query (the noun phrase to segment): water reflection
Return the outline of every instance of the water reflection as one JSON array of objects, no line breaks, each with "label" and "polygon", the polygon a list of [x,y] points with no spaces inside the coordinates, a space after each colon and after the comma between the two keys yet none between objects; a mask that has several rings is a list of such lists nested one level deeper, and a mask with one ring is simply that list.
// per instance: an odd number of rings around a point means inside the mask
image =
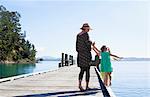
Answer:
[{"label": "water reflection", "polygon": [[58,63],[60,63],[60,61],[42,61],[42,62],[34,64],[0,64],[0,79],[4,78],[18,75],[31,73],[35,72],[39,72],[44,71],[54,70],[58,68]]},{"label": "water reflection", "polygon": [[35,64],[0,64],[0,79],[3,78],[9,77],[12,76],[24,74],[31,73],[33,72],[36,66]]}]

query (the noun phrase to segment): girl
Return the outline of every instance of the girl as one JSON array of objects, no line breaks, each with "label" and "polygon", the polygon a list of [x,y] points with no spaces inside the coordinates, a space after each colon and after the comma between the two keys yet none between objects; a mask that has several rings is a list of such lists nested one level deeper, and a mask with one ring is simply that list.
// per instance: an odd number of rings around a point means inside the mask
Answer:
[{"label": "girl", "polygon": [[101,56],[101,60],[100,65],[101,63],[100,69],[101,71],[104,75],[103,79],[105,86],[110,86],[111,84],[111,80],[112,66],[111,65],[110,56],[116,57],[117,58],[121,58],[115,55],[111,54],[109,48],[108,48],[104,45],[101,47],[101,51],[99,50],[95,47],[95,43],[93,43],[93,49],[99,57],[100,56]]}]

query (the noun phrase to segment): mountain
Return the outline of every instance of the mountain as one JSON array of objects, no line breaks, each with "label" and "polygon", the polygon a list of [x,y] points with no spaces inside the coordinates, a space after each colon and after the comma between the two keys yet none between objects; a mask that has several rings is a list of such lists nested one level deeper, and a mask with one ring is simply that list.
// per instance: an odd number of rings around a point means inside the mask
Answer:
[{"label": "mountain", "polygon": [[123,61],[150,61],[150,58],[142,58],[130,57],[126,57],[120,60]]},{"label": "mountain", "polygon": [[50,56],[45,56],[37,58],[37,60],[46,61],[60,61],[61,59],[62,58],[57,58]]}]

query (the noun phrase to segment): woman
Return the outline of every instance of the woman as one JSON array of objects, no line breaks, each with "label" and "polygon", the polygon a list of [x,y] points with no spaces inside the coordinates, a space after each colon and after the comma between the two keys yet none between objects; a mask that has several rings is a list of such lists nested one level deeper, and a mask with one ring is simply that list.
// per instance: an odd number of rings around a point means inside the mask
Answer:
[{"label": "woman", "polygon": [[92,42],[89,40],[89,36],[88,33],[91,29],[89,25],[87,24],[89,23],[84,23],[82,27],[82,28],[79,29],[83,30],[77,35],[76,44],[76,50],[78,54],[77,57],[77,64],[79,68],[80,66],[79,81],[79,88],[82,92],[84,90],[81,84],[84,72],[86,72],[86,90],[90,88],[89,87],[88,84],[89,86],[90,72],[90,66],[89,64],[92,58],[91,51],[91,46]]}]

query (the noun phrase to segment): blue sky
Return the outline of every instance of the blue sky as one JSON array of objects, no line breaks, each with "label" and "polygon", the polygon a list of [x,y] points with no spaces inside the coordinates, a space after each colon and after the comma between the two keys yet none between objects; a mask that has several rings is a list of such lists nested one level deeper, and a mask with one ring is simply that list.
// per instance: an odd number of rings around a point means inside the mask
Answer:
[{"label": "blue sky", "polygon": [[[9,0],[1,0],[0,5],[4,5],[8,10],[14,11],[18,11],[21,15],[20,22],[22,26],[22,31],[26,30],[27,34],[26,40],[27,38],[31,43],[35,44],[37,51],[37,57],[42,56],[49,56],[60,57],[62,52],[70,54],[76,56],[75,44],[76,40],[76,35],[80,32],[80,28],[84,22],[88,22],[93,30],[89,32],[90,40],[95,41],[98,48],[99,48],[103,45],[110,47],[112,53],[124,57],[150,57],[150,27],[149,29],[150,23],[150,18],[149,20],[150,12],[150,2],[147,0],[104,0],[106,1],[98,0],[73,0],[71,1],[63,0]],[[94,56],[94,52],[93,53]]]}]

